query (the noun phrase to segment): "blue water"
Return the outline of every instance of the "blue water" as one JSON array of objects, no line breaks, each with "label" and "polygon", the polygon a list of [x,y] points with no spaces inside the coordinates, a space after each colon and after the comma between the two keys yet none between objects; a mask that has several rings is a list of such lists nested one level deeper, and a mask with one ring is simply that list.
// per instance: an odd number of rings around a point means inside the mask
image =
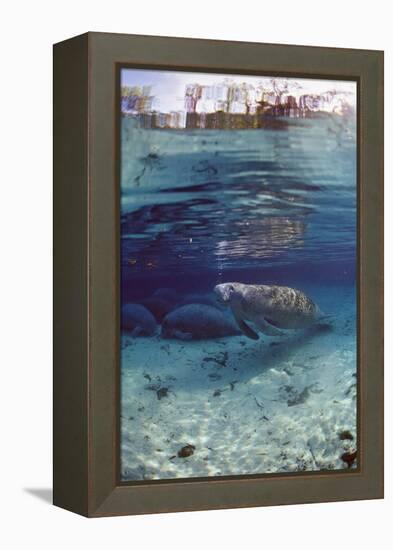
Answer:
[{"label": "blue water", "polygon": [[[291,286],[303,290],[338,322],[334,328],[346,341],[330,335],[318,341],[318,334],[311,344],[322,353],[312,356],[319,365],[326,353],[342,350],[340,369],[356,377],[356,121],[334,116],[313,119],[284,119],[279,129],[218,131],[214,130],[151,130],[137,128],[132,118],[123,118],[121,130],[121,303],[140,303],[160,288],[173,288],[180,296],[211,292],[215,284],[230,281]],[[156,470],[150,476],[144,471],[143,478],[152,478],[203,475],[203,470],[196,467],[178,474]],[[293,338],[288,336],[287,358],[284,346],[275,370],[293,360]],[[131,376],[132,355],[122,361],[122,371]],[[297,339],[296,358],[310,349]],[[247,473],[244,469],[228,469],[228,474]],[[347,406],[355,416],[356,403],[352,400]],[[137,474],[124,473],[124,479],[139,479]],[[271,469],[265,471],[286,471],[286,465]],[[143,343],[147,351],[152,339],[144,338]],[[246,347],[253,344],[243,338]],[[187,396],[193,400],[191,387]],[[186,347],[195,343],[181,342]],[[178,373],[184,367],[179,362]]]},{"label": "blue water", "polygon": [[197,287],[209,288],[218,282],[240,277],[244,281],[274,281],[278,283],[307,280],[331,283],[354,284],[356,259],[356,137],[354,120],[344,126],[338,118],[294,121],[287,118],[288,127],[282,130],[204,131],[176,131],[133,129],[133,119],[122,119],[122,278],[125,297],[138,293],[149,293],[154,287],[175,285],[185,291]]}]

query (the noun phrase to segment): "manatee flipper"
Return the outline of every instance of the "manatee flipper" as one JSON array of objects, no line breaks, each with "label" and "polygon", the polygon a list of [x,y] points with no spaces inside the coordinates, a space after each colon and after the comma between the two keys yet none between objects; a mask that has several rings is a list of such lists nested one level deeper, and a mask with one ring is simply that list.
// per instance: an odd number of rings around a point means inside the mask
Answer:
[{"label": "manatee flipper", "polygon": [[258,340],[259,338],[258,334],[247,325],[241,317],[234,312],[233,313],[236,321],[241,331],[249,338],[254,340]]},{"label": "manatee flipper", "polygon": [[275,327],[264,319],[265,318],[261,317],[254,321],[256,325],[263,334],[270,336],[281,336],[282,332]]}]

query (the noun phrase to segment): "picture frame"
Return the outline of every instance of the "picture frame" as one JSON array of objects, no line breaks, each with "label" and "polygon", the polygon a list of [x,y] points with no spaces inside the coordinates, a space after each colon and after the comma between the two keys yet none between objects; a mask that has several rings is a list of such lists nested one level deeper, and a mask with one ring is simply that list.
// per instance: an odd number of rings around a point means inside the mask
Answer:
[{"label": "picture frame", "polygon": [[[107,516],[383,498],[383,52],[378,51],[253,43],[90,32],[54,45],[54,316],[53,499],[55,505],[88,517]],[[254,75],[273,74],[287,77],[355,80],[358,86],[357,133],[358,371],[358,467],[347,471],[311,472],[288,474],[269,474],[187,479],[149,480],[131,484],[120,482],[119,474],[120,253],[119,172],[118,71],[120,66]]]}]

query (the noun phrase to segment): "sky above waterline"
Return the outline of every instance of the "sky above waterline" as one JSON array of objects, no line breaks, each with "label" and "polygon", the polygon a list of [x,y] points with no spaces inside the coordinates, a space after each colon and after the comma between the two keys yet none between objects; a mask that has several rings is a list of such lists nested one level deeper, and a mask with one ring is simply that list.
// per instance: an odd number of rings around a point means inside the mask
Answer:
[{"label": "sky above waterline", "polygon": [[[246,75],[188,72],[154,70],[134,69],[128,68],[121,71],[121,86],[151,86],[151,94],[155,96],[154,108],[162,112],[179,111],[184,111],[184,97],[185,89],[188,84],[196,84],[212,86],[221,84],[226,79],[230,79],[234,82],[240,84],[244,82],[256,87],[261,83],[269,89],[271,77],[245,76]],[[311,79],[287,79],[275,78],[277,82],[286,81],[289,85],[289,93],[297,97],[304,94],[322,94],[329,91],[343,92],[347,94],[346,101],[355,107],[356,101],[356,83],[351,81],[342,81]]]}]

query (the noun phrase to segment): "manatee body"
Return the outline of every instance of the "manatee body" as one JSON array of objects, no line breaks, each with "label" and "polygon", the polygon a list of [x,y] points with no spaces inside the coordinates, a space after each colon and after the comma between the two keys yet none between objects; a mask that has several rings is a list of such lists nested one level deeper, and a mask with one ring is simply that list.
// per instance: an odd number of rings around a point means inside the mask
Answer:
[{"label": "manatee body", "polygon": [[174,308],[173,304],[163,298],[159,297],[153,295],[140,303],[151,312],[155,318],[158,323],[161,323],[165,316]]},{"label": "manatee body", "polygon": [[190,304],[202,304],[211,306],[217,309],[223,309],[223,304],[219,300],[215,293],[191,293],[193,294],[188,294],[179,302],[179,306]]},{"label": "manatee body", "polygon": [[122,307],[121,314],[121,325],[122,329],[130,332],[134,336],[151,336],[155,334],[157,329],[157,324],[155,318],[149,310],[140,304],[128,303]]},{"label": "manatee body", "polygon": [[162,325],[161,333],[164,338],[176,338],[184,340],[217,338],[239,334],[240,332],[233,319],[223,312],[211,306],[202,304],[187,304],[176,309],[169,313],[164,319]]},{"label": "manatee body", "polygon": [[317,305],[301,291],[288,287],[269,285],[258,285],[237,283],[218,284],[214,290],[221,301],[229,306],[242,332],[250,338],[258,340],[258,335],[245,321],[250,321],[263,333],[270,336],[281,335],[280,329],[303,329],[312,326],[324,317]]}]

